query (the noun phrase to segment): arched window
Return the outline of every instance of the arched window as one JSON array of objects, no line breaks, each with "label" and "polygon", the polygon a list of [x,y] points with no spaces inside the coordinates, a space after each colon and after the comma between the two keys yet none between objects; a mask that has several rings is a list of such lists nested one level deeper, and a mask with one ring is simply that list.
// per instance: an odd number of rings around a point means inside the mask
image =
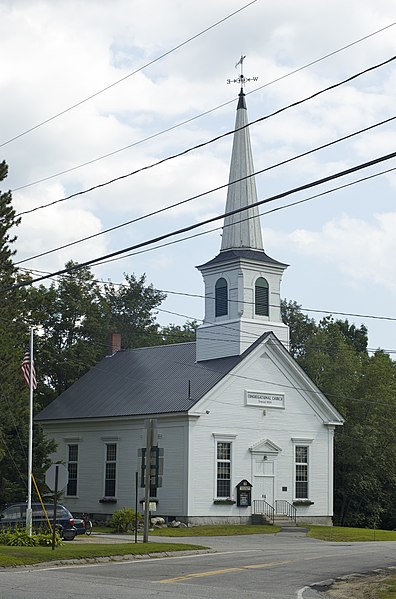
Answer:
[{"label": "arched window", "polygon": [[267,280],[261,277],[257,279],[255,286],[255,315],[269,316],[269,288]]},{"label": "arched window", "polygon": [[215,287],[215,317],[223,316],[228,314],[228,289],[227,282],[223,277],[217,280]]}]

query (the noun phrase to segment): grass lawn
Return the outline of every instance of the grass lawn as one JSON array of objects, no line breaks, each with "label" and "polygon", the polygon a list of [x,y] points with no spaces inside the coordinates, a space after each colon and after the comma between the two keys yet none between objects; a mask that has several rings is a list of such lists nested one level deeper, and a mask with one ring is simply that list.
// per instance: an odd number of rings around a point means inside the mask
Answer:
[{"label": "grass lawn", "polygon": [[389,577],[386,581],[384,585],[387,588],[381,591],[378,599],[396,599],[396,575]]},{"label": "grass lawn", "polygon": [[275,526],[255,525],[207,525],[205,526],[196,526],[188,528],[173,528],[155,529],[149,532],[151,536],[184,537],[207,536],[233,536],[240,535],[263,534],[273,534],[280,531],[280,527]]},{"label": "grass lawn", "polygon": [[353,542],[366,541],[396,541],[396,531],[353,528],[349,528],[336,526],[332,527],[322,526],[306,525],[310,529],[306,536],[326,541]]},{"label": "grass lawn", "polygon": [[162,552],[190,550],[207,549],[203,546],[187,544],[161,543],[162,542],[148,543],[98,544],[73,544],[73,542],[69,542],[60,547],[56,547],[54,551],[49,547],[16,547],[0,545],[0,567],[17,566],[57,560],[78,559],[115,556],[124,555],[141,555]]}]

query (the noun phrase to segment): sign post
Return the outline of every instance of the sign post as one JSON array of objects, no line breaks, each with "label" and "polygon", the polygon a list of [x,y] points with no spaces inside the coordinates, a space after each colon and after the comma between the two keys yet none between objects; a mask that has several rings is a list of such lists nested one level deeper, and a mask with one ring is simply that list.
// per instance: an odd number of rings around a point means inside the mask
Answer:
[{"label": "sign post", "polygon": [[146,450],[145,455],[145,488],[144,511],[144,524],[143,541],[144,543],[148,542],[149,521],[150,509],[149,503],[150,495],[150,483],[152,446],[155,444],[154,439],[156,436],[156,421],[153,419],[148,419],[146,424],[147,428]]},{"label": "sign post", "polygon": [[46,470],[45,480],[46,484],[50,490],[54,492],[54,505],[53,514],[52,537],[52,550],[56,549],[55,548],[56,522],[57,498],[58,490],[61,490],[65,488],[68,482],[68,472],[66,468],[63,464],[53,464]]}]

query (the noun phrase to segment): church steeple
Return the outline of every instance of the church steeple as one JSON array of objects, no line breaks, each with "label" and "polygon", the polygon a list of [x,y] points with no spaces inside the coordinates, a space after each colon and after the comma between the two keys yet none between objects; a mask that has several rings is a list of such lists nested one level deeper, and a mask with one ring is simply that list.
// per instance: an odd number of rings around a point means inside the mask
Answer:
[{"label": "church steeple", "polygon": [[213,359],[242,354],[259,336],[268,331],[272,331],[288,348],[289,340],[289,328],[282,323],[280,307],[280,282],[287,265],[274,260],[264,252],[258,207],[253,205],[257,202],[257,197],[245,95],[242,88],[247,80],[244,76],[242,70],[244,56],[240,58],[241,73],[238,79],[234,80],[242,85],[238,100],[235,130],[231,157],[229,181],[226,205],[226,214],[240,208],[246,208],[241,213],[225,216],[220,253],[213,259],[205,264],[197,267],[202,274],[205,285],[205,312],[204,323],[197,328],[197,361]]},{"label": "church steeple", "polygon": [[[229,182],[225,212],[229,213],[238,208],[250,206],[257,202],[257,196],[252,153],[245,95],[241,87],[237,109],[229,178]],[[245,248],[263,250],[263,246],[258,207],[256,206],[243,212],[225,217],[221,248],[221,251]]]}]

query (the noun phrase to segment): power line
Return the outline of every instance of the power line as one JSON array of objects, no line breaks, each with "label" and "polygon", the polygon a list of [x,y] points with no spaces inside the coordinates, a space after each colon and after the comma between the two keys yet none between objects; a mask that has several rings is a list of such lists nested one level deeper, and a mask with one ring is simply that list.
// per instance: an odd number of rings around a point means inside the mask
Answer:
[{"label": "power line", "polygon": [[258,0],[252,0],[252,1],[235,11],[181,43],[135,70],[127,75],[100,90],[81,100],[69,107],[20,133],[0,144],[0,148],[20,138],[53,120],[90,100],[108,90],[112,88],[134,75],[138,73],[179,49],[219,25],[255,3]]},{"label": "power line", "polygon": [[[151,135],[130,144],[80,164],[74,166],[54,174],[42,178],[15,188],[11,190],[12,192],[21,190],[68,173],[104,159],[141,144],[189,123],[209,114],[234,102],[234,98],[217,106]],[[256,88],[246,93],[246,95],[250,95],[258,91],[322,61],[369,38],[394,26],[396,22],[392,23],[329,53],[289,72]]]},{"label": "power line", "polygon": [[18,213],[16,217],[36,211],[85,194],[104,187],[150,169],[166,162],[185,155],[191,152],[209,145],[226,137],[253,125],[264,121],[289,109],[300,105],[328,91],[332,90],[376,69],[391,63],[396,59],[396,55],[387,60],[370,67],[351,76],[341,81],[300,100],[294,102],[271,113],[253,121],[237,129],[230,130],[207,141],[196,145],[176,154],[169,156],[149,165],[140,168],[133,171],[96,185],[43,205]]},{"label": "power line", "polygon": [[[280,206],[264,212],[259,213],[260,216],[266,215],[310,201],[329,194],[339,190],[347,188],[357,184],[391,172],[396,170],[396,166],[395,167],[361,178],[343,185],[338,186],[317,194]],[[231,225],[225,225],[205,230],[205,231],[184,237],[180,239],[157,245],[151,248],[147,248],[121,256],[98,262],[97,265],[101,265],[152,251],[173,245],[223,229],[227,226],[233,226]],[[236,222],[240,223],[249,220],[250,216]]]},{"label": "power line", "polygon": [[[299,306],[301,311],[321,314],[351,317],[363,319],[370,319],[383,320],[392,322],[396,322],[396,317],[368,314],[347,312],[338,310],[327,310],[312,308],[307,308],[303,306]],[[206,299],[206,296],[201,294],[163,289],[154,289],[154,291],[169,295],[174,295],[199,299]],[[156,307],[155,310],[184,318],[191,321],[202,321],[202,319],[198,317],[179,313],[162,308]],[[95,283],[101,285],[112,285],[118,287],[128,287],[128,285],[124,283],[117,283],[112,281],[94,280]],[[228,299],[228,303],[239,303],[252,305],[255,303],[244,300],[236,300]],[[51,275],[51,273],[36,269],[20,269],[29,272],[34,272],[40,274],[44,274]],[[396,349],[394,350],[383,350],[389,353],[396,353]],[[377,348],[368,348],[374,351]],[[52,280],[56,283],[56,278]],[[269,304],[269,306],[273,306],[273,304]],[[5,321],[7,319],[0,319]]]},{"label": "power line", "polygon": [[396,116],[394,116],[374,124],[332,141],[287,159],[255,172],[250,175],[238,179],[201,193],[165,207],[138,217],[91,235],[57,247],[13,263],[16,265],[47,255],[100,236],[150,217],[164,212],[209,194],[225,188],[233,184],[244,180],[286,164],[303,157],[351,138],[355,136],[383,125],[395,120]]},{"label": "power line", "polygon": [[[317,388],[317,390],[297,386],[297,385],[278,382],[275,383],[277,387],[299,391],[306,393],[311,397],[321,395],[326,397],[331,397],[334,399],[341,399],[345,401],[354,401],[359,403],[363,403],[388,406],[395,408],[395,402],[381,402],[374,400],[366,400],[326,393],[320,390],[318,386],[312,381],[313,386]],[[274,381],[268,380],[261,378],[256,378],[230,372],[222,373],[224,377],[228,377],[245,380],[262,384],[274,385]],[[145,380],[125,374],[117,373],[117,378],[122,378],[123,380],[136,382],[147,387],[154,387],[158,393],[158,384],[150,383]],[[216,368],[210,367],[198,362],[194,364],[195,367],[212,373],[219,372]],[[108,371],[103,369],[97,364],[94,369],[98,372],[104,372],[108,375]],[[215,399],[213,402],[228,405],[231,403]],[[187,366],[192,365],[181,362],[173,362],[176,364]],[[278,345],[270,340],[268,345]],[[133,351],[140,348],[135,348],[128,351]],[[338,410],[332,403],[332,408]],[[169,377],[173,376],[170,372]]]},{"label": "power line", "polygon": [[335,179],[369,167],[391,159],[396,157],[396,151],[369,161],[320,179],[314,181],[254,203],[249,206],[236,209],[228,212],[170,232],[129,247],[121,249],[103,256],[91,259],[82,263],[54,272],[49,275],[42,276],[27,282],[20,282],[8,287],[0,289],[3,292],[30,285],[57,275],[63,274],[69,272],[95,264],[103,260],[120,255],[133,250],[150,245],[171,237],[176,236],[232,215],[241,213],[254,207],[277,200],[297,192],[317,186]]}]

